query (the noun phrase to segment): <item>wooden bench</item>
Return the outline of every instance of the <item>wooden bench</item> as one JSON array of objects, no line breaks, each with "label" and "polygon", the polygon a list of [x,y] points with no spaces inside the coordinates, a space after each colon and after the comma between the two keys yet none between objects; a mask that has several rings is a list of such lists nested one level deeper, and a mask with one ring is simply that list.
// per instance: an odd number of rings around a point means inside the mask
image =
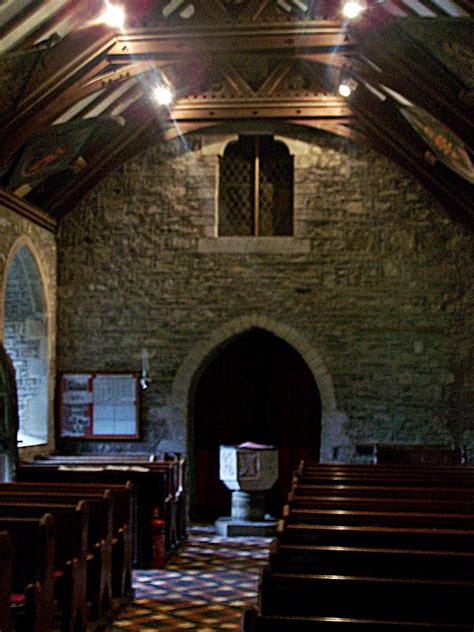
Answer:
[{"label": "wooden bench", "polygon": [[412,579],[414,578],[355,575],[341,575],[297,574],[285,572],[275,572],[266,567],[263,571],[260,587],[260,607],[265,614],[337,617],[353,617],[359,619],[379,619],[445,623],[474,624],[474,613],[472,607],[474,592],[474,582],[469,581],[437,579]]},{"label": "wooden bench", "polygon": [[74,505],[44,503],[32,504],[26,500],[20,503],[16,502],[6,502],[0,498],[0,518],[7,517],[33,517],[40,518],[47,512],[53,516],[55,523],[55,537],[54,558],[55,594],[61,613],[61,632],[81,632],[87,630],[86,585],[88,526],[89,521],[88,508],[84,500]]},{"label": "wooden bench", "polygon": [[400,511],[396,510],[388,511],[381,511],[349,510],[343,509],[295,508],[285,505],[283,512],[283,519],[286,524],[304,523],[311,524],[353,525],[394,526],[401,528],[406,527],[415,527],[431,529],[435,528],[462,529],[466,530],[474,526],[474,514],[462,513],[432,513],[417,511]]},{"label": "wooden bench", "polygon": [[474,472],[460,471],[448,472],[442,471],[438,468],[430,473],[429,472],[379,471],[377,466],[373,466],[373,471],[332,472],[317,470],[304,471],[295,473],[294,482],[301,484],[327,484],[360,485],[369,484],[381,486],[387,485],[406,486],[458,486],[474,488]]},{"label": "wooden bench", "polygon": [[0,630],[7,632],[12,632],[12,625],[10,607],[10,599],[12,592],[12,550],[8,533],[2,530],[0,533]]},{"label": "wooden bench", "polygon": [[149,568],[152,558],[152,520],[157,511],[165,521],[166,535],[166,551],[169,555],[173,549],[171,523],[171,507],[169,473],[173,466],[163,465],[159,467],[137,466],[100,465],[88,466],[83,465],[73,466],[41,464],[33,464],[23,465],[17,469],[17,480],[22,481],[32,481],[78,483],[99,482],[106,485],[113,484],[124,484],[129,480],[132,485],[132,489],[134,565],[140,568]]},{"label": "wooden bench", "polygon": [[0,517],[0,531],[8,531],[12,552],[12,589],[14,598],[13,617],[14,630],[19,629],[23,632],[48,632],[54,629],[54,616],[55,612],[54,599],[54,520],[50,514],[46,514],[39,519],[33,518],[22,518]]},{"label": "wooden bench", "polygon": [[403,471],[389,467],[306,467],[300,467],[293,481],[288,505],[278,526],[277,537],[272,544],[268,566],[264,569],[259,590],[259,607],[245,611],[242,626],[243,632],[277,632],[284,630],[399,630],[405,632],[424,630],[443,632],[474,629],[474,613],[470,605],[474,592],[474,515],[473,506],[474,477],[469,470],[462,474],[456,469],[430,471],[411,468]]},{"label": "wooden bench", "polygon": [[474,530],[454,529],[399,528],[395,527],[323,525],[307,524],[303,523],[286,525],[280,520],[277,529],[277,536],[281,542],[297,544],[316,544],[336,546],[388,548],[428,550],[445,550],[474,551]]},{"label": "wooden bench", "polygon": [[321,632],[460,632],[472,632],[472,624],[466,624],[431,622],[419,622],[398,620],[396,621],[372,617],[371,619],[359,619],[352,617],[338,617],[300,616],[264,614],[257,608],[249,608],[243,613],[241,632],[312,632],[316,631]]},{"label": "wooden bench", "polygon": [[373,449],[373,457],[374,463],[394,464],[423,464],[427,463],[441,465],[465,463],[466,458],[465,451],[461,448],[447,448],[442,446],[430,445],[377,444],[376,444]]},{"label": "wooden bench", "polygon": [[97,619],[103,617],[112,607],[112,550],[113,528],[113,498],[111,492],[102,486],[95,492],[86,491],[81,487],[74,489],[68,486],[59,489],[54,486],[54,490],[37,483],[1,483],[0,488],[0,502],[20,502],[26,496],[30,502],[35,502],[56,505],[67,503],[76,503],[81,499],[87,502],[89,516],[88,535],[87,598],[90,604],[90,618]]},{"label": "wooden bench", "polygon": [[289,493],[288,504],[291,508],[300,509],[313,509],[356,510],[362,510],[366,512],[399,510],[400,511],[416,511],[451,514],[463,512],[474,513],[474,498],[461,498],[457,499],[447,498],[436,499],[426,498],[387,498],[383,496],[371,496],[367,497],[351,496],[300,496]]},{"label": "wooden bench", "polygon": [[366,575],[393,577],[431,578],[456,579],[474,581],[474,551],[450,551],[438,550],[362,547],[323,545],[283,544],[276,539],[270,545],[269,565],[272,570],[295,573],[354,575],[362,569]]},{"label": "wooden bench", "polygon": [[[106,505],[112,508],[105,510],[105,522],[107,526],[102,528],[101,533],[107,533],[107,536],[101,536],[107,543],[110,539],[112,543],[112,595],[116,598],[124,598],[128,600],[132,595],[131,581],[133,538],[132,490],[131,485],[128,481],[125,485],[105,485],[90,483],[17,483],[10,484],[0,484],[0,492],[19,492],[27,494],[32,493],[34,499],[37,493],[47,495],[52,502],[60,502],[67,497],[73,501],[84,499],[102,502],[105,498]],[[93,503],[91,518],[97,533],[97,527],[101,520],[101,507]],[[110,521],[110,512],[112,516],[112,537],[108,537],[108,532]],[[95,541],[93,530],[89,537],[91,548]],[[95,537],[99,538],[100,534]]]},{"label": "wooden bench", "polygon": [[446,500],[474,500],[474,489],[452,485],[448,486],[424,485],[382,485],[375,484],[371,485],[367,483],[359,485],[335,484],[304,484],[298,483],[290,490],[291,498],[298,497],[317,497],[324,496],[378,498],[392,498]]},{"label": "wooden bench", "polygon": [[297,467],[296,472],[310,472],[315,470],[319,471],[334,472],[368,472],[373,471],[377,472],[398,473],[406,472],[431,473],[434,471],[445,472],[460,472],[469,473],[474,471],[474,466],[471,464],[429,464],[423,463],[399,464],[379,463],[375,464],[359,463],[323,463],[302,459]]},{"label": "wooden bench", "polygon": [[163,502],[157,506],[159,517],[165,520],[165,548],[170,551],[180,545],[186,537],[187,529],[187,516],[185,476],[186,460],[180,457],[175,457],[161,461],[154,454],[143,454],[129,453],[127,454],[111,454],[105,455],[89,454],[67,455],[51,455],[46,458],[37,458],[32,462],[36,464],[49,465],[53,464],[72,467],[97,465],[101,467],[142,466],[166,474],[166,489],[162,496]]}]

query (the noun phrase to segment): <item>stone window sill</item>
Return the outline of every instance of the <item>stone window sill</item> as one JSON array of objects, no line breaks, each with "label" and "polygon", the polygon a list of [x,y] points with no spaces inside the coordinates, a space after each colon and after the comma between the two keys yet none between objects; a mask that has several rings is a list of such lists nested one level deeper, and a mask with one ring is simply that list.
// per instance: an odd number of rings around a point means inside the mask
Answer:
[{"label": "stone window sill", "polygon": [[309,239],[303,239],[292,237],[215,237],[211,238],[203,238],[198,240],[198,252],[205,254],[221,253],[228,254],[304,254],[311,252],[311,243]]},{"label": "stone window sill", "polygon": [[37,437],[19,432],[18,431],[17,439],[19,448],[32,447],[32,446],[45,445],[47,444],[47,440]]}]

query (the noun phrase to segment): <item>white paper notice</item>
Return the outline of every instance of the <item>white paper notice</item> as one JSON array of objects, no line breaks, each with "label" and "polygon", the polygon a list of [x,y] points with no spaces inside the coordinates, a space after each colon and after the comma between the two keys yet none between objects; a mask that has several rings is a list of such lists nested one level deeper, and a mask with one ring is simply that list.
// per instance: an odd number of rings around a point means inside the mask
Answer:
[{"label": "white paper notice", "polygon": [[105,375],[94,378],[93,399],[93,435],[135,435],[137,431],[136,424],[136,379],[132,376]]},{"label": "white paper notice", "polygon": [[68,376],[63,378],[63,402],[66,404],[87,404],[92,402],[92,394],[89,390],[89,376],[80,374],[69,374]]}]

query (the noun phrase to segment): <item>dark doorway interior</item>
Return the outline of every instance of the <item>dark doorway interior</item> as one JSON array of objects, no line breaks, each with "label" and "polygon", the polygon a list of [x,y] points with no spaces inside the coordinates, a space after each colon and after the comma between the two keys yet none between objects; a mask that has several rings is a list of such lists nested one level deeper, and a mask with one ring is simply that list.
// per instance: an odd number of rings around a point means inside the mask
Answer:
[{"label": "dark doorway interior", "polygon": [[230,513],[230,493],[219,479],[219,444],[237,444],[247,441],[276,445],[279,449],[280,475],[275,487],[268,495],[267,508],[274,515],[279,515],[289,489],[291,474],[301,458],[319,459],[321,411],[320,396],[312,374],[301,356],[285,341],[270,333],[256,328],[232,340],[207,366],[197,384],[194,405],[195,491],[191,509],[192,518],[211,520]]}]

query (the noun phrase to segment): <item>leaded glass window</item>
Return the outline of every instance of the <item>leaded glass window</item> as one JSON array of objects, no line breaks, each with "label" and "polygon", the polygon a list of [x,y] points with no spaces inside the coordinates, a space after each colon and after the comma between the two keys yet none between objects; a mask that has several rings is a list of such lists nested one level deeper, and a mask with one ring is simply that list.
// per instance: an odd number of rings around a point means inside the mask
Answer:
[{"label": "leaded glass window", "polygon": [[287,236],[293,234],[293,160],[286,146],[281,142],[274,140],[272,136],[249,136],[239,136],[239,140],[228,144],[220,161],[219,196],[219,236]]}]

